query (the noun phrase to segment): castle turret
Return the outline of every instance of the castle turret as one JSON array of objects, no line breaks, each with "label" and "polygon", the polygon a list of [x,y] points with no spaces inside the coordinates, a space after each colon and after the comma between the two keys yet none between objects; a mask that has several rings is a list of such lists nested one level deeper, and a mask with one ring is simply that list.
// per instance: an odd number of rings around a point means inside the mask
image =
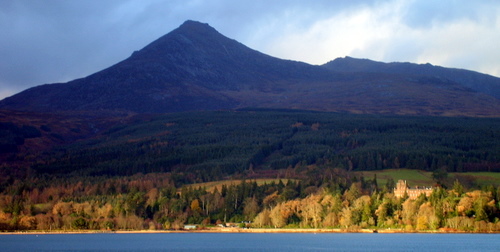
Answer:
[{"label": "castle turret", "polygon": [[394,195],[399,198],[404,197],[406,193],[410,199],[416,199],[419,195],[424,194],[429,197],[432,192],[432,187],[426,187],[418,188],[420,187],[413,188],[409,188],[407,184],[406,180],[398,180],[396,187],[395,189],[394,187]]}]

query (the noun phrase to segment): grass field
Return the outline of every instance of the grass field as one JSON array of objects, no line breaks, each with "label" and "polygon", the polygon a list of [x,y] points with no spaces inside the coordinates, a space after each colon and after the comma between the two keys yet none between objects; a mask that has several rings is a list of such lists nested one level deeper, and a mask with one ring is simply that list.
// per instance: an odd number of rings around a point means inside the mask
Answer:
[{"label": "grass field", "polygon": [[[401,169],[386,169],[388,170],[364,171],[355,172],[356,175],[363,176],[365,180],[373,179],[376,173],[378,186],[382,186],[386,184],[388,180],[392,178],[394,182],[401,180],[406,180],[409,186],[413,187],[416,186],[433,186],[436,184],[432,177],[432,172],[422,171],[423,170]],[[490,172],[472,172],[468,173],[449,173],[447,181],[451,186],[456,179],[460,181],[467,180],[475,186],[481,186],[492,185],[496,187],[500,185],[500,173]],[[193,184],[188,186],[196,188],[205,187],[207,191],[212,192],[217,188],[220,191],[223,185],[229,186],[230,185],[236,185],[240,184],[242,180],[220,180],[222,181],[217,181]],[[289,181],[286,179],[272,179],[249,179],[245,182],[251,182],[255,181],[259,185],[266,183],[279,183],[280,180],[285,184]]]},{"label": "grass field", "polygon": [[497,187],[500,186],[500,173],[496,172],[471,172],[469,173],[452,173],[453,176],[458,176],[456,175],[463,176],[471,176],[475,178],[475,182],[479,185],[482,186],[489,185],[493,185]]},{"label": "grass field", "polygon": [[[373,179],[376,173],[378,185],[385,185],[388,179],[392,178],[396,182],[401,179],[406,181],[411,186],[433,186],[435,182],[432,177],[432,172],[423,171],[421,170],[399,169],[387,169],[389,170],[368,171],[356,172],[358,175],[362,175],[366,179]],[[471,172],[469,173],[449,173],[447,181],[452,184],[457,178],[460,181],[468,181],[478,186],[484,186],[489,185],[500,186],[500,173],[490,172]]]},{"label": "grass field", "polygon": [[388,179],[392,178],[396,182],[399,180],[406,180],[409,185],[414,186],[433,186],[435,183],[432,178],[432,172],[428,172],[420,170],[402,169],[389,169],[385,170],[369,171],[356,172],[357,175],[362,175],[366,179],[373,179],[376,173],[377,179],[377,183],[381,186],[386,184]]},{"label": "grass field", "polygon": [[[212,192],[217,188],[217,189],[220,193],[221,190],[223,185],[229,186],[232,185],[236,185],[240,184],[243,180],[223,180],[219,181],[215,181],[202,183],[198,183],[189,185],[187,186],[195,188],[201,187],[205,187],[207,191]],[[290,180],[288,179],[248,179],[250,180],[245,180],[248,184],[248,182],[252,182],[253,184],[254,180],[258,185],[266,184],[265,183],[269,184],[273,182],[278,184],[280,180],[285,184]]]}]

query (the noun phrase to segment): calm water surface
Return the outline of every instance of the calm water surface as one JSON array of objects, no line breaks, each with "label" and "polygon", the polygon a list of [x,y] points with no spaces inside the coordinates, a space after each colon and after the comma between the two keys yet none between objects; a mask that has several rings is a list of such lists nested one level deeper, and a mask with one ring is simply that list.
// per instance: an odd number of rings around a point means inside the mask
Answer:
[{"label": "calm water surface", "polygon": [[293,234],[273,233],[269,234],[247,233],[236,234],[206,233],[163,233],[159,234],[55,234],[33,235],[0,235],[0,251],[272,251],[276,252],[281,251],[500,251],[500,234],[365,234],[351,233]]}]

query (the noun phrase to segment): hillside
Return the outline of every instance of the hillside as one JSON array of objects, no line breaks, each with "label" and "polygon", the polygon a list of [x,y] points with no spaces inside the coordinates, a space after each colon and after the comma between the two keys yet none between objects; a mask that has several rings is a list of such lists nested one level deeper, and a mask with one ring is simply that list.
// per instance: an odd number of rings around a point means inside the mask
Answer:
[{"label": "hillside", "polygon": [[240,43],[224,36],[208,25],[193,21],[187,21],[178,28],[158,39],[119,63],[89,76],[66,83],[48,84],[34,87],[0,101],[0,109],[52,113],[59,113],[63,111],[92,111],[96,113],[108,111],[122,111],[138,113],[161,113],[186,111],[229,110],[249,107],[298,109],[358,113],[496,117],[500,116],[500,100],[498,96],[498,78],[469,71],[461,71],[431,66],[407,67],[373,67],[384,63],[369,62],[358,60],[336,60],[320,67],[294,61],[278,59],[251,49]]},{"label": "hillside", "polygon": [[407,168],[431,171],[445,167],[448,172],[481,171],[500,171],[500,164],[498,119],[355,115],[319,112],[295,111],[267,111],[252,110],[231,112],[194,112],[169,114],[130,124],[119,125],[102,133],[98,137],[46,152],[39,163],[32,168],[39,173],[85,175],[132,175],[137,173],[170,172],[185,174],[177,178],[184,183],[215,180],[240,174],[244,177],[259,177],[273,170],[286,169],[300,177],[303,171],[310,175],[321,170],[307,172],[304,167],[313,164],[319,167],[332,167],[355,171]]}]

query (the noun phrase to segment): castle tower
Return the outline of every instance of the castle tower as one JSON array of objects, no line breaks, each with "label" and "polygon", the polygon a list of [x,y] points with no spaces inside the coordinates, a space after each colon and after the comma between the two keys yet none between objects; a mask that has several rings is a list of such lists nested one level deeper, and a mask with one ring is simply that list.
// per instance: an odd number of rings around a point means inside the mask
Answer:
[{"label": "castle tower", "polygon": [[406,180],[398,180],[397,185],[396,183],[396,188],[394,189],[394,193],[396,197],[403,197],[405,193],[406,193],[408,188]]},{"label": "castle tower", "polygon": [[429,197],[432,192],[432,187],[421,187],[409,188],[407,184],[406,180],[398,180],[397,185],[396,183],[396,188],[394,188],[394,195],[399,198],[404,197],[406,193],[410,199],[416,199],[419,195],[424,194]]}]

